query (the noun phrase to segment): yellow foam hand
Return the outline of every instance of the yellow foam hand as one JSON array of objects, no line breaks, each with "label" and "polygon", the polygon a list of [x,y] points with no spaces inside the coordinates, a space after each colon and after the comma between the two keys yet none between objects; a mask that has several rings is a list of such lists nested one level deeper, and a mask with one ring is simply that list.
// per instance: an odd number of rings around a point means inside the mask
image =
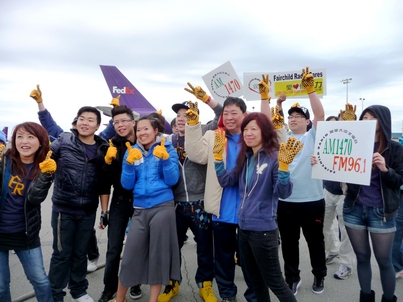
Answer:
[{"label": "yellow foam hand", "polygon": [[117,149],[113,144],[111,139],[109,139],[109,145],[108,149],[104,158],[106,164],[111,164],[114,159],[116,159],[117,151]]},{"label": "yellow foam hand", "polygon": [[162,115],[162,109],[160,109],[156,111],[157,114]]},{"label": "yellow foam hand", "polygon": [[356,107],[354,104],[354,108],[352,104],[347,103],[345,106],[345,111],[341,110],[340,111],[340,116],[341,120],[346,121],[354,121],[356,118],[355,111],[356,113]]},{"label": "yellow foam hand", "polygon": [[281,144],[280,147],[278,154],[279,170],[284,171],[288,171],[288,166],[294,159],[297,154],[303,149],[303,145],[300,140],[298,140],[294,137],[289,137],[286,145],[283,141]]},{"label": "yellow foam hand", "polygon": [[48,151],[48,152],[44,161],[39,164],[40,169],[42,173],[52,174],[56,171],[57,167],[57,166],[56,162],[52,159],[51,160],[52,151]]},{"label": "yellow foam hand", "polygon": [[32,98],[35,100],[36,100],[37,103],[41,103],[43,101],[42,96],[42,95],[39,84],[37,84],[37,88],[36,90],[32,90],[30,96]]},{"label": "yellow foam hand", "polygon": [[126,146],[128,151],[128,155],[126,159],[126,162],[132,165],[136,161],[142,158],[142,154],[140,150],[136,148],[133,148],[129,142],[126,142]]},{"label": "yellow foam hand", "polygon": [[270,93],[270,88],[268,82],[268,77],[270,76],[262,74],[262,81],[261,81],[258,83],[260,95],[261,95],[261,100],[268,100],[270,103],[271,96],[270,98],[269,91]]},{"label": "yellow foam hand", "polygon": [[120,95],[119,95],[115,98],[113,98],[110,104],[111,105],[114,107],[120,106]]},{"label": "yellow foam hand", "polygon": [[280,114],[280,110],[278,105],[276,105],[274,109],[274,107],[271,108],[271,119],[273,124],[275,128],[276,129],[280,129],[283,127],[284,121],[284,117]]},{"label": "yellow foam hand", "polygon": [[313,75],[309,72],[309,68],[307,65],[306,69],[302,69],[302,76],[301,83],[303,87],[304,87],[308,94],[315,92],[314,83],[314,79]]},{"label": "yellow foam hand", "polygon": [[194,103],[190,101],[188,103],[189,108],[186,112],[187,122],[189,126],[193,126],[199,123],[198,103],[196,102]]},{"label": "yellow foam hand", "polygon": [[215,161],[222,161],[223,159],[223,154],[226,144],[227,139],[225,133],[225,131],[221,130],[217,130],[215,133],[215,137],[213,151]]},{"label": "yellow foam hand", "polygon": [[164,160],[167,160],[169,158],[169,154],[166,149],[164,144],[165,142],[165,138],[162,138],[161,143],[161,144],[156,146],[153,151],[153,155]]},{"label": "yellow foam hand", "polygon": [[191,83],[189,82],[187,82],[188,86],[192,89],[184,88],[184,90],[196,96],[196,98],[204,102],[204,103],[208,103],[210,97],[209,97],[203,89],[199,86],[193,87]]}]

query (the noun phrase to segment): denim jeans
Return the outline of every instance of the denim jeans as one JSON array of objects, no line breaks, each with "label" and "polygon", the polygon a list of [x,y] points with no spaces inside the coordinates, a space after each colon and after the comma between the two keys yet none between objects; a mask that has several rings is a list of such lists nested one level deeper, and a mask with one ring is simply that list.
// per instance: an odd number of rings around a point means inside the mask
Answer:
[{"label": "denim jeans", "polygon": [[62,301],[65,295],[64,288],[68,285],[72,297],[76,299],[86,294],[88,286],[88,282],[86,278],[87,270],[87,255],[89,247],[89,243],[94,226],[96,214],[95,212],[85,216],[77,216],[64,213],[58,213],[52,210],[52,218],[51,223],[53,231],[53,251],[50,264],[49,277],[54,301]]},{"label": "denim jeans", "polygon": [[[27,278],[33,286],[36,298],[38,302],[47,301],[53,301],[51,289],[49,281],[44,268],[41,246],[30,250],[15,250],[16,253],[22,265]],[[11,301],[10,286],[9,251],[0,251],[0,301],[8,302]]]},{"label": "denim jeans", "polygon": [[281,271],[278,250],[278,229],[263,232],[259,231],[248,231],[239,229],[239,247],[241,259],[243,260],[243,264],[253,285],[253,288],[256,295],[257,301],[262,302],[270,301],[269,291],[269,287],[281,302],[296,302],[295,297],[286,283]]},{"label": "denim jeans", "polygon": [[[198,265],[195,278],[196,282],[199,286],[205,281],[212,281],[214,277],[213,241],[211,218],[211,214],[207,214],[204,210],[202,201],[197,202],[181,202],[176,204],[176,221],[179,249],[181,249],[185,241],[187,229],[190,228],[195,237],[195,240],[197,244],[197,263]],[[200,221],[199,217],[210,217],[204,221]]]},{"label": "denim jeans", "polygon": [[110,206],[109,215],[109,223],[107,228],[108,236],[108,240],[106,258],[103,283],[104,281],[104,291],[110,293],[114,293],[117,291],[118,283],[118,277],[120,258],[123,247],[123,242],[129,219],[133,213],[133,206],[131,200],[122,200],[113,198]]},{"label": "denim jeans", "polygon": [[399,272],[403,270],[403,193],[401,190],[400,203],[400,208],[399,206],[397,217],[395,218],[396,226],[396,230],[393,244],[392,255],[392,261],[394,268],[396,272]]},{"label": "denim jeans", "polygon": [[92,233],[91,238],[89,244],[88,256],[88,260],[92,261],[98,259],[100,254],[99,253],[98,244],[96,236],[96,231],[94,227]]},{"label": "denim jeans", "polygon": [[[234,282],[235,274],[235,260],[234,258],[237,244],[236,235],[238,226],[234,224],[212,221],[213,229],[214,250],[215,262],[215,273],[216,281],[219,291],[220,297],[224,299],[234,297],[237,295],[237,287]],[[241,267],[247,287],[247,289],[244,294],[245,299],[249,302],[253,302],[257,301],[251,282],[249,277],[244,269],[242,257],[241,258]]]}]

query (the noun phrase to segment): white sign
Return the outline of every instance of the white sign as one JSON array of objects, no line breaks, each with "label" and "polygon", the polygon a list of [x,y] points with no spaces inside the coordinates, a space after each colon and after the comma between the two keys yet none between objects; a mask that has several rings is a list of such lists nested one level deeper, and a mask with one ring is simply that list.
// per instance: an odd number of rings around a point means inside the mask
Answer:
[{"label": "white sign", "polygon": [[371,176],[372,166],[372,160],[376,125],[376,121],[373,120],[369,121],[322,121],[318,122],[317,127],[314,154],[318,162],[312,168],[312,178],[343,182],[364,185],[369,185]]},{"label": "white sign", "polygon": [[208,88],[213,99],[214,99],[222,104],[228,96],[239,97],[243,95],[243,88],[242,84],[230,62],[229,61],[210,72],[204,76],[202,78]]},{"label": "white sign", "polygon": [[263,72],[259,73],[244,73],[243,77],[244,89],[243,97],[248,101],[253,101],[260,100],[261,98],[258,85],[261,80],[262,82],[262,75],[269,75],[270,96],[272,96],[272,94],[273,88],[271,84],[272,82],[272,78],[271,78],[269,73],[267,72]]}]

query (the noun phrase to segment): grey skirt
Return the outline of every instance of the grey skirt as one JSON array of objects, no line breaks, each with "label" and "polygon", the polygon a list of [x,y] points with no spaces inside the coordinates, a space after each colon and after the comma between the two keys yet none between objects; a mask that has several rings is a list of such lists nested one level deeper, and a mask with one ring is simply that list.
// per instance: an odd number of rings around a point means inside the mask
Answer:
[{"label": "grey skirt", "polygon": [[134,209],[134,213],[132,217],[122,260],[119,278],[122,285],[127,288],[139,284],[148,284],[152,285],[159,284],[168,285],[170,280],[180,280],[180,258],[176,227],[175,209],[173,201],[169,201],[149,209]]}]

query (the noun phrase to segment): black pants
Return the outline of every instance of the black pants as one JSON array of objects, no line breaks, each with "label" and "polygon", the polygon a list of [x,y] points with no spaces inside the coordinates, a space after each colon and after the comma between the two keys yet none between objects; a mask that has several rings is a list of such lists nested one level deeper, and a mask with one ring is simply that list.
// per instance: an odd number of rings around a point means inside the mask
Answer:
[{"label": "black pants", "polygon": [[292,202],[278,201],[277,220],[280,233],[282,250],[284,261],[284,271],[287,283],[291,284],[298,281],[300,273],[299,266],[299,243],[301,228],[307,242],[312,270],[313,275],[319,278],[326,276],[327,270],[325,260],[325,250],[323,230],[323,225],[325,205],[324,199],[311,202]]}]

